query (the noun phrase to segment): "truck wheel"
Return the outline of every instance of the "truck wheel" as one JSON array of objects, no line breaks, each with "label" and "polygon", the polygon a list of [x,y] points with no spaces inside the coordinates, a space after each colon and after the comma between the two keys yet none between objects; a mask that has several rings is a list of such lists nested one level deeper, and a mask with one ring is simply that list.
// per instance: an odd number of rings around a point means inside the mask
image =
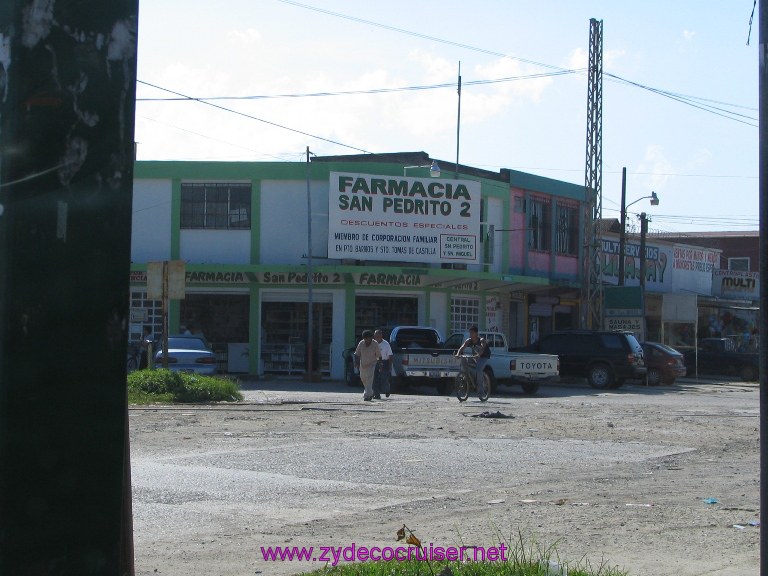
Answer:
[{"label": "truck wheel", "polygon": [[587,377],[589,383],[593,388],[602,389],[610,388],[613,381],[613,377],[609,365],[600,363],[592,366],[589,369]]},{"label": "truck wheel", "polygon": [[396,376],[390,378],[391,386],[392,391],[400,393],[406,393],[410,388],[409,382],[406,377],[402,376]]},{"label": "truck wheel", "polygon": [[439,395],[444,396],[450,395],[454,388],[454,381],[449,379],[441,379],[437,386],[437,390]]},{"label": "truck wheel", "polygon": [[353,387],[358,387],[362,384],[359,376],[355,374],[353,369],[346,368],[345,373],[345,379],[348,386]]},{"label": "truck wheel", "polygon": [[539,384],[532,382],[526,382],[521,385],[524,393],[527,395],[532,395],[536,394],[539,388]]},{"label": "truck wheel", "polygon": [[661,371],[657,368],[648,368],[647,375],[647,381],[648,385],[653,386],[658,386],[661,382]]},{"label": "truck wheel", "polygon": [[758,369],[753,366],[743,366],[740,370],[739,375],[743,381],[754,381],[758,380]]}]

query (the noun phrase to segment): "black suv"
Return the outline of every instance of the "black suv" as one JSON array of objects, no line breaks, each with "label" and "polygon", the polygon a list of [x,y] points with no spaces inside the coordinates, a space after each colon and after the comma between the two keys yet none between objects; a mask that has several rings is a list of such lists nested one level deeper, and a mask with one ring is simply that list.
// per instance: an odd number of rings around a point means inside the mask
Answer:
[{"label": "black suv", "polygon": [[627,379],[644,379],[648,370],[645,366],[642,348],[632,332],[616,331],[603,331],[573,330],[554,333],[543,337],[537,342],[525,348],[525,350],[558,355],[560,362],[560,376],[569,376],[586,377],[593,388],[619,388]]}]

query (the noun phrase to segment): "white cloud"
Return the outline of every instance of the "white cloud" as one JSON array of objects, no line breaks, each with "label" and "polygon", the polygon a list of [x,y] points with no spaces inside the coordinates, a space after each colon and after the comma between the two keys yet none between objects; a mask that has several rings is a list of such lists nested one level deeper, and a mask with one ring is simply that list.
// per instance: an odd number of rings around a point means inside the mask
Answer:
[{"label": "white cloud", "polygon": [[687,30],[683,30],[683,37],[685,41],[689,41],[693,39],[693,38],[696,34],[696,32]]},{"label": "white cloud", "polygon": [[[567,59],[567,68],[572,69],[586,69],[589,65],[589,54],[584,48],[575,48],[570,53]],[[626,55],[626,50],[606,50],[603,54],[603,58],[604,68],[609,68],[613,66],[622,58]]]},{"label": "white cloud", "polygon": [[255,44],[261,41],[263,37],[259,31],[252,28],[244,30],[234,30],[229,32],[228,37],[230,43],[240,45],[250,45]]},{"label": "white cloud", "polygon": [[663,189],[671,174],[675,172],[673,165],[667,158],[663,146],[655,144],[647,145],[643,160],[637,172],[650,173],[648,180],[648,190],[654,190]]},{"label": "white cloud", "polygon": [[582,48],[576,48],[571,51],[567,60],[567,67],[570,69],[578,69],[587,68],[589,64],[589,55],[587,51]]},{"label": "white cloud", "polygon": [[611,68],[615,66],[626,54],[626,50],[609,50],[604,52],[604,68]]}]

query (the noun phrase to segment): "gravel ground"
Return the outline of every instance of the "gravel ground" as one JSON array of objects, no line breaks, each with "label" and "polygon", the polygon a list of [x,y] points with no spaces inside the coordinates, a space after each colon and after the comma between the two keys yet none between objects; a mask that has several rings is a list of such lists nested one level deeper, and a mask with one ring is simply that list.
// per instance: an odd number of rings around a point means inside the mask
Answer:
[{"label": "gravel ground", "polygon": [[[336,382],[306,383],[293,380],[258,381],[245,386],[245,401],[236,405],[135,407],[130,410],[135,557],[136,575],[210,575],[295,574],[323,566],[323,561],[266,561],[260,552],[263,546],[314,547],[313,557],[321,546],[396,546],[395,533],[404,523],[428,546],[515,544],[522,534],[526,545],[555,550],[562,562],[624,567],[632,576],[753,575],[759,574],[759,394],[758,385],[682,379],[677,385],[650,388],[637,385],[601,393],[579,382],[542,387],[536,396],[525,396],[516,389],[501,389],[486,403],[425,394],[399,395],[371,403],[361,402],[361,393]],[[506,418],[477,417],[484,413]]]}]

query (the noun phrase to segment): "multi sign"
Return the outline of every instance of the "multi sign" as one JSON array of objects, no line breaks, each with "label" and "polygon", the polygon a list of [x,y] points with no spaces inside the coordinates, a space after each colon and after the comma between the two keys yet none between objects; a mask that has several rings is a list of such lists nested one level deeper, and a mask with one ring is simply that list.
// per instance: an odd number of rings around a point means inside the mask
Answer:
[{"label": "multi sign", "polygon": [[436,263],[480,263],[479,245],[481,193],[478,181],[382,176],[363,174],[332,172],[330,176],[328,258]]},{"label": "multi sign", "polygon": [[713,270],[712,285],[712,295],[727,298],[749,300],[759,300],[760,280],[758,272],[747,272],[731,270],[718,270]]}]

